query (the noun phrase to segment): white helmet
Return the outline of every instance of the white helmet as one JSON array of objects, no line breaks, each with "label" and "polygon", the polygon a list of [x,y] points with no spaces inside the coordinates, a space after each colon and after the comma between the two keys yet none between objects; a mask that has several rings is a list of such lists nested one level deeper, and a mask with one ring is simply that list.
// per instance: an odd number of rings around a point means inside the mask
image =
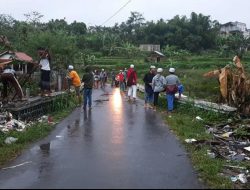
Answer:
[{"label": "white helmet", "polygon": [[131,63],[130,68],[134,68],[134,65],[132,64]]},{"label": "white helmet", "polygon": [[75,68],[71,65],[69,65],[68,68],[69,70],[73,70]]},{"label": "white helmet", "polygon": [[171,73],[175,73],[175,69],[174,68],[170,68],[169,71]]},{"label": "white helmet", "polygon": [[151,64],[150,69],[155,69],[156,67],[152,65]]},{"label": "white helmet", "polygon": [[162,73],[163,71],[163,69],[162,68],[158,68],[157,71],[158,73]]}]

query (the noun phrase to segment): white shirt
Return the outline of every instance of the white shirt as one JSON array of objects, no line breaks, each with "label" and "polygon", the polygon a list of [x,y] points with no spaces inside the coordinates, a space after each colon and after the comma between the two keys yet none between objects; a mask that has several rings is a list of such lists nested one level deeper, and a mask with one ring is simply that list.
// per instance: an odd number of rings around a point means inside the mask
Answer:
[{"label": "white shirt", "polygon": [[47,59],[41,59],[39,64],[41,65],[41,69],[43,70],[50,71],[50,67],[49,60]]}]

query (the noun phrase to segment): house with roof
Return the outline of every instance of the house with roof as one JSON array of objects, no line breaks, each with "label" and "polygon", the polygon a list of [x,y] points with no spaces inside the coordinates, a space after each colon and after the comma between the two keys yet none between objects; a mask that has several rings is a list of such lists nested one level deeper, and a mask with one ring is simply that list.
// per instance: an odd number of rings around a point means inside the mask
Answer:
[{"label": "house with roof", "polygon": [[20,74],[24,74],[28,73],[32,69],[34,65],[34,61],[33,61],[32,57],[31,57],[25,53],[21,52],[10,51],[6,51],[2,53],[0,53],[0,67],[2,67],[3,68],[6,64],[11,65],[14,70],[18,73]]},{"label": "house with roof", "polygon": [[157,63],[161,61],[161,59],[164,59],[165,57],[165,55],[164,54],[160,52],[160,45],[156,44],[141,44],[139,48],[140,50],[145,52],[149,52],[149,54],[147,58],[148,61],[151,62],[157,62]]},{"label": "house with roof", "polygon": [[153,51],[151,52],[150,53],[150,54],[148,58],[149,61],[152,62],[158,63],[163,59],[165,58],[165,55],[159,51]]},{"label": "house with roof", "polygon": [[234,22],[229,22],[222,25],[221,24],[220,30],[220,34],[223,35],[227,36],[231,34],[233,35],[238,33],[242,33],[244,37],[245,38],[249,38],[250,36],[250,31],[247,27],[245,23],[237,22],[238,21]]}]

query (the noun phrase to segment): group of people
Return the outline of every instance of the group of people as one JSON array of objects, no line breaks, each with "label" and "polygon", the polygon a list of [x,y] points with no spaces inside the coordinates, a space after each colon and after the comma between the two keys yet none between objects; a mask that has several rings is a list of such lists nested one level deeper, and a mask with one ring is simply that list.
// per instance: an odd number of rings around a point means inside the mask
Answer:
[{"label": "group of people", "polygon": [[[159,95],[162,91],[166,93],[166,98],[169,112],[173,111],[173,105],[176,92],[179,92],[179,99],[183,91],[183,87],[180,82],[179,78],[175,74],[175,69],[170,67],[169,71],[169,75],[165,78],[162,74],[164,69],[160,68],[156,69],[156,66],[150,66],[149,72],[144,76],[143,80],[145,84],[145,108],[153,108],[155,111],[158,104]],[[82,83],[84,84],[84,88],[83,97],[84,98],[83,109],[86,109],[88,103],[89,109],[91,109],[92,103],[92,89],[94,88],[99,89],[99,83],[102,88],[105,87],[107,80],[107,72],[102,68],[100,72],[96,69],[93,73],[88,67],[82,79],[80,79],[79,75],[74,69],[73,65],[68,65],[68,73],[67,77],[70,82],[75,88],[76,95],[78,99],[79,105],[81,104],[81,97],[80,88]],[[128,94],[127,92],[128,101],[136,101],[137,95],[137,82],[138,78],[133,63],[127,71],[126,67],[123,71],[122,69],[117,75],[113,69],[111,75],[111,87],[114,87],[117,82],[118,82],[121,92],[125,92],[128,87]],[[40,83],[41,91],[41,95],[50,95],[50,57],[49,52],[45,49],[39,48],[38,53],[40,58],[39,63],[41,70],[41,79]],[[2,81],[4,85],[3,97],[7,97],[7,85],[10,81],[15,88],[18,96],[23,101],[24,96],[21,88],[16,78],[15,72],[10,66],[6,66],[3,71],[1,75]]]},{"label": "group of people", "polygon": [[94,70],[93,74],[94,76],[94,88],[98,89],[99,87],[99,83],[102,89],[103,88],[104,88],[106,84],[107,80],[107,71],[106,73],[105,69],[101,69],[100,73],[98,70]]},{"label": "group of people", "polygon": [[143,80],[145,84],[145,107],[148,108],[153,108],[155,111],[158,104],[158,100],[160,92],[166,93],[167,109],[170,114],[172,112],[174,108],[174,103],[175,95],[178,91],[179,95],[178,98],[181,98],[181,94],[183,93],[184,89],[182,84],[181,84],[179,79],[177,75],[175,75],[175,69],[170,67],[169,71],[169,75],[165,77],[163,75],[163,69],[161,68],[157,68],[157,71],[155,66],[150,66],[150,69],[148,73],[144,76]]}]

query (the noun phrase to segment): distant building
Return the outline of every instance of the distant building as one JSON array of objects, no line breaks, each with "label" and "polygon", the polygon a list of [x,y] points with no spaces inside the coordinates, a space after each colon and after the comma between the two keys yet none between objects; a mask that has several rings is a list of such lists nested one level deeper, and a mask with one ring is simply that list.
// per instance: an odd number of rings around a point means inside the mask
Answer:
[{"label": "distant building", "polygon": [[238,21],[234,22],[229,22],[222,25],[221,26],[220,31],[221,35],[225,35],[227,36],[231,34],[242,33],[245,38],[249,38],[250,36],[250,30],[248,29],[247,28],[245,23],[237,22]]},{"label": "distant building", "polygon": [[139,48],[141,51],[153,52],[154,51],[160,51],[160,45],[150,44],[141,44]]},{"label": "distant building", "polygon": [[148,59],[148,61],[158,63],[163,59],[165,58],[165,55],[162,53],[158,51],[152,51],[149,56]]}]

